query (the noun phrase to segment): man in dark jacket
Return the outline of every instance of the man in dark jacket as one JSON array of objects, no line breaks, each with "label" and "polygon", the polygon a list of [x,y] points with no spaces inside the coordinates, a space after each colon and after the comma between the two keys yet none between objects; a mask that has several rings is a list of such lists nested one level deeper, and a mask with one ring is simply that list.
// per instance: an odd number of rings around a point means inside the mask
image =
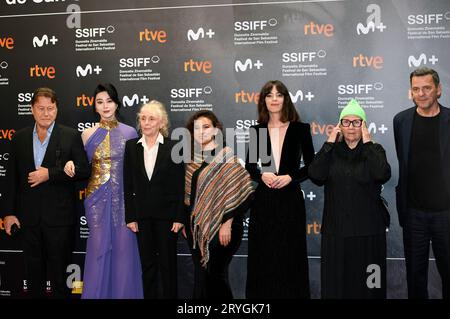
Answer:
[{"label": "man in dark jacket", "polygon": [[[68,297],[69,290],[66,284],[66,267],[70,263],[74,233],[75,213],[75,194],[74,181],[88,177],[90,172],[87,159],[79,133],[75,130],[55,123],[58,109],[57,97],[54,91],[48,88],[39,88],[34,93],[31,103],[31,108],[35,123],[34,127],[25,128],[17,132],[13,138],[6,176],[8,188],[5,198],[4,221],[6,233],[10,235],[20,229],[27,275],[27,285],[29,289],[30,297],[40,298],[45,296],[47,273],[50,277],[52,292],[51,297],[61,298]],[[76,176],[72,177],[67,176],[63,170],[65,163],[71,159],[76,165]]]}]

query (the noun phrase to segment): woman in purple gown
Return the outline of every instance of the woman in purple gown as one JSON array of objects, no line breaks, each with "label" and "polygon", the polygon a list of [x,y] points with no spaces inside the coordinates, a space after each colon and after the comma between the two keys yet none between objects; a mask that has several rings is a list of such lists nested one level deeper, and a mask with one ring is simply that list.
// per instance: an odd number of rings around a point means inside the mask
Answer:
[{"label": "woman in purple gown", "polygon": [[[132,225],[125,223],[124,213],[123,168],[124,149],[126,141],[138,137],[135,129],[117,121],[116,114],[120,104],[116,89],[110,84],[98,85],[95,91],[95,110],[100,116],[100,123],[84,131],[82,137],[89,160],[92,166],[91,176],[88,183],[84,205],[90,233],[87,243],[82,296],[83,299],[114,299],[125,298],[130,299],[143,298],[141,271],[136,235],[131,231]],[[67,173],[71,174],[73,169],[68,162]]]}]

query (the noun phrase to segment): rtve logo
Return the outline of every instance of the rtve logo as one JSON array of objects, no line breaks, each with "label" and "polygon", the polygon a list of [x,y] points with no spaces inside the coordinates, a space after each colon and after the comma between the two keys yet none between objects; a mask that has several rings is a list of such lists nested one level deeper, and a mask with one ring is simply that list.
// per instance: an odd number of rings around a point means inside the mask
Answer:
[{"label": "rtve logo", "polygon": [[146,28],[144,30],[139,32],[139,36],[140,42],[146,41],[147,42],[151,42],[166,43],[167,41],[167,35],[166,31],[162,30],[150,30]]},{"label": "rtve logo", "polygon": [[204,61],[196,61],[191,58],[190,60],[184,61],[184,72],[202,72],[206,74],[208,74],[212,73],[212,66],[213,68],[212,62],[208,60]]},{"label": "rtve logo", "polygon": [[383,32],[386,27],[381,20],[381,9],[379,5],[375,4],[369,4],[367,7],[366,12],[370,14],[366,20],[366,26],[362,23],[358,23],[356,27],[357,35],[362,35],[360,34],[366,35],[370,32],[375,32],[377,29],[379,32]]},{"label": "rtve logo", "polygon": [[0,37],[0,46],[1,48],[5,48],[9,50],[12,50],[14,47],[14,38],[10,37]]},{"label": "rtve logo", "polygon": [[171,98],[175,99],[178,98],[189,98],[194,97],[198,98],[200,96],[204,94],[208,95],[212,93],[212,89],[210,86],[206,86],[203,88],[177,88],[171,89]]},{"label": "rtve logo", "polygon": [[417,59],[415,56],[411,55],[408,58],[408,66],[411,67],[418,67],[422,65],[426,65],[428,62],[432,64],[433,65],[434,65],[440,60],[433,54],[429,59],[425,53],[421,53]]},{"label": "rtve logo", "polygon": [[322,58],[326,57],[326,51],[324,50],[319,50],[316,52],[286,52],[282,53],[282,61],[286,63],[291,62],[311,62],[317,58]]},{"label": "rtve logo", "polygon": [[261,70],[264,64],[259,59],[254,62],[252,59],[248,58],[244,61],[246,62],[242,62],[241,60],[236,60],[235,63],[235,72],[244,72],[248,70],[252,70],[254,68]]},{"label": "rtve logo", "polygon": [[20,103],[27,102],[31,102],[31,100],[33,96],[33,92],[29,92],[25,93],[18,93],[18,102],[22,102]]},{"label": "rtve logo", "polygon": [[272,27],[277,26],[278,22],[275,18],[271,18],[267,20],[240,21],[235,21],[234,24],[234,30],[237,31],[248,31],[263,30],[268,26]]},{"label": "rtve logo", "polygon": [[379,69],[383,68],[383,62],[384,64],[383,57],[381,56],[364,56],[363,54],[359,54],[359,55],[353,57],[353,67],[355,68],[360,67],[364,68],[366,67],[370,67],[375,69]]},{"label": "rtve logo", "polygon": [[0,140],[4,139],[5,140],[12,140],[12,138],[16,131],[13,129],[0,129]]},{"label": "rtve logo", "polygon": [[141,98],[138,94],[134,94],[130,97],[126,95],[124,95],[122,99],[122,105],[125,107],[129,107],[141,104],[145,104],[151,100],[145,95],[144,94]]},{"label": "rtve logo", "polygon": [[33,45],[33,47],[42,47],[45,45],[49,45],[49,42],[54,46],[58,40],[54,35],[49,39],[49,35],[45,34],[40,38],[38,36],[34,36],[32,41]]},{"label": "rtve logo", "polygon": [[95,97],[86,95],[84,93],[80,96],[76,97],[76,106],[79,107],[92,107],[94,104],[94,98]]},{"label": "rtve logo", "polygon": [[200,27],[200,29],[199,27],[195,33],[194,30],[190,29],[187,32],[187,37],[188,41],[196,41],[200,39],[205,39],[205,37],[209,37],[207,38],[212,39],[215,34],[215,32],[211,29],[209,29],[206,33],[203,27]]},{"label": "rtve logo", "polygon": [[144,57],[126,58],[122,58],[119,60],[119,64],[120,68],[132,68],[147,67],[149,64],[154,63],[154,64],[159,63],[160,59],[159,56],[155,55],[156,56],[148,57]]},{"label": "rtve logo", "polygon": [[91,75],[94,73],[98,75],[101,73],[102,69],[99,65],[97,65],[93,68],[91,64],[87,64],[85,67],[79,66],[77,66],[76,71],[76,76],[79,77],[86,77],[87,75]]},{"label": "rtve logo", "polygon": [[338,94],[341,95],[351,95],[368,94],[375,90],[379,91],[383,89],[383,84],[380,82],[374,82],[376,83],[371,83],[363,84],[359,83],[353,84],[344,84],[338,85]]},{"label": "rtve logo", "polygon": [[107,33],[112,33],[115,31],[115,27],[111,25],[107,27],[84,28],[78,28],[75,30],[75,34],[76,38],[90,38],[101,37]]},{"label": "rtve logo", "polygon": [[445,12],[447,13],[438,13],[426,14],[408,15],[407,21],[408,20],[408,25],[412,25],[433,24],[440,24],[444,19],[449,20],[450,20],[450,12]]},{"label": "rtve logo", "polygon": [[235,103],[241,103],[245,104],[252,103],[257,104],[259,100],[260,93],[258,92],[247,92],[243,90],[239,91],[241,92],[236,92],[235,95]]},{"label": "rtve logo", "polygon": [[[6,3],[9,5],[14,5],[19,4],[21,5],[26,3],[28,1],[26,0],[6,0]],[[46,3],[63,2],[65,2],[65,0],[33,0],[33,2],[37,4]]]},{"label": "rtve logo", "polygon": [[31,67],[30,66],[29,73],[30,77],[46,77],[50,79],[54,79],[56,76],[56,70],[54,66],[46,66],[42,67],[36,64],[35,66]]},{"label": "rtve logo", "polygon": [[308,24],[304,24],[304,34],[307,35],[323,35],[326,37],[332,37],[334,34],[334,26],[331,24],[316,24],[316,23],[312,21]]}]

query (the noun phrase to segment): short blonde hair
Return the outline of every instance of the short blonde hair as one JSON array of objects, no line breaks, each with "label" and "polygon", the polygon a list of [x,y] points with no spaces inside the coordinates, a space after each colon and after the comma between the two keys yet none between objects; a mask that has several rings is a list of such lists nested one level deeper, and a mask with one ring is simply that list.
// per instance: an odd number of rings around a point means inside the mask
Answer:
[{"label": "short blonde hair", "polygon": [[161,128],[160,127],[160,132],[164,137],[168,137],[169,133],[169,125],[170,127],[169,121],[168,114],[163,104],[157,100],[153,100],[148,103],[142,105],[139,110],[137,114],[136,121],[137,119],[137,128],[140,133],[141,131],[140,122],[140,118],[141,112],[144,107],[146,108],[150,108],[150,110],[154,110],[158,112],[162,120],[163,124]]}]

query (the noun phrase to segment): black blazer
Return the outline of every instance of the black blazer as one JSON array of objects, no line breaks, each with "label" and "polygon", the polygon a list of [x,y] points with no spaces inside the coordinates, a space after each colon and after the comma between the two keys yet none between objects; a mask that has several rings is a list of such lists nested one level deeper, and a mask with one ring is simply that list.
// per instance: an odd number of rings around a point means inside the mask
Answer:
[{"label": "black blazer", "polygon": [[[416,107],[412,107],[399,113],[395,116],[393,121],[394,129],[394,134],[396,151],[399,164],[399,175],[398,184],[396,187],[396,202],[400,225],[403,226],[406,219],[407,207],[408,164],[409,157],[410,143],[414,114],[416,111]],[[450,113],[450,109],[440,105],[440,141],[441,163],[443,170],[444,179],[447,183],[447,191],[450,195]]]},{"label": "black blazer", "polygon": [[[35,187],[31,188],[28,182],[28,174],[36,170],[34,162],[33,147],[33,126],[18,131],[14,136],[11,145],[10,157],[8,161],[6,180],[8,186],[5,198],[3,215],[16,215],[22,226],[34,226],[42,222],[50,226],[64,226],[74,224],[76,218],[75,209],[76,192],[75,187],[75,181],[88,178],[90,174],[90,168],[79,132],[71,128],[55,123],[41,167],[49,168],[49,180]],[[70,160],[74,161],[76,174],[74,178],[68,177],[64,172],[64,164]]]},{"label": "black blazer", "polygon": [[[308,177],[308,167],[314,157],[314,151],[309,123],[291,122],[287,130],[283,144],[278,175],[290,175],[292,182],[284,188],[286,189],[293,188],[298,188],[300,182],[305,181]],[[272,154],[270,138],[267,128],[267,124],[259,124],[250,128],[250,138],[246,161],[246,168],[253,179],[259,183],[258,187],[268,187],[261,181],[261,176],[263,172],[271,172],[275,173],[275,162]],[[267,157],[264,151],[259,148],[260,144],[267,146]],[[301,158],[303,155],[304,166],[300,169]],[[261,169],[258,168],[257,160],[261,159]],[[263,141],[259,140],[266,139]]]},{"label": "black blazer", "polygon": [[126,223],[134,222],[148,218],[153,218],[178,222],[185,224],[184,217],[183,203],[184,199],[184,166],[183,162],[176,164],[171,158],[171,152],[175,142],[164,137],[164,143],[159,145],[157,156],[153,173],[151,180],[149,180],[145,169],[144,158],[144,149],[141,143],[136,142],[141,138],[136,138],[126,141],[124,160],[124,184],[125,206],[125,217]]}]

